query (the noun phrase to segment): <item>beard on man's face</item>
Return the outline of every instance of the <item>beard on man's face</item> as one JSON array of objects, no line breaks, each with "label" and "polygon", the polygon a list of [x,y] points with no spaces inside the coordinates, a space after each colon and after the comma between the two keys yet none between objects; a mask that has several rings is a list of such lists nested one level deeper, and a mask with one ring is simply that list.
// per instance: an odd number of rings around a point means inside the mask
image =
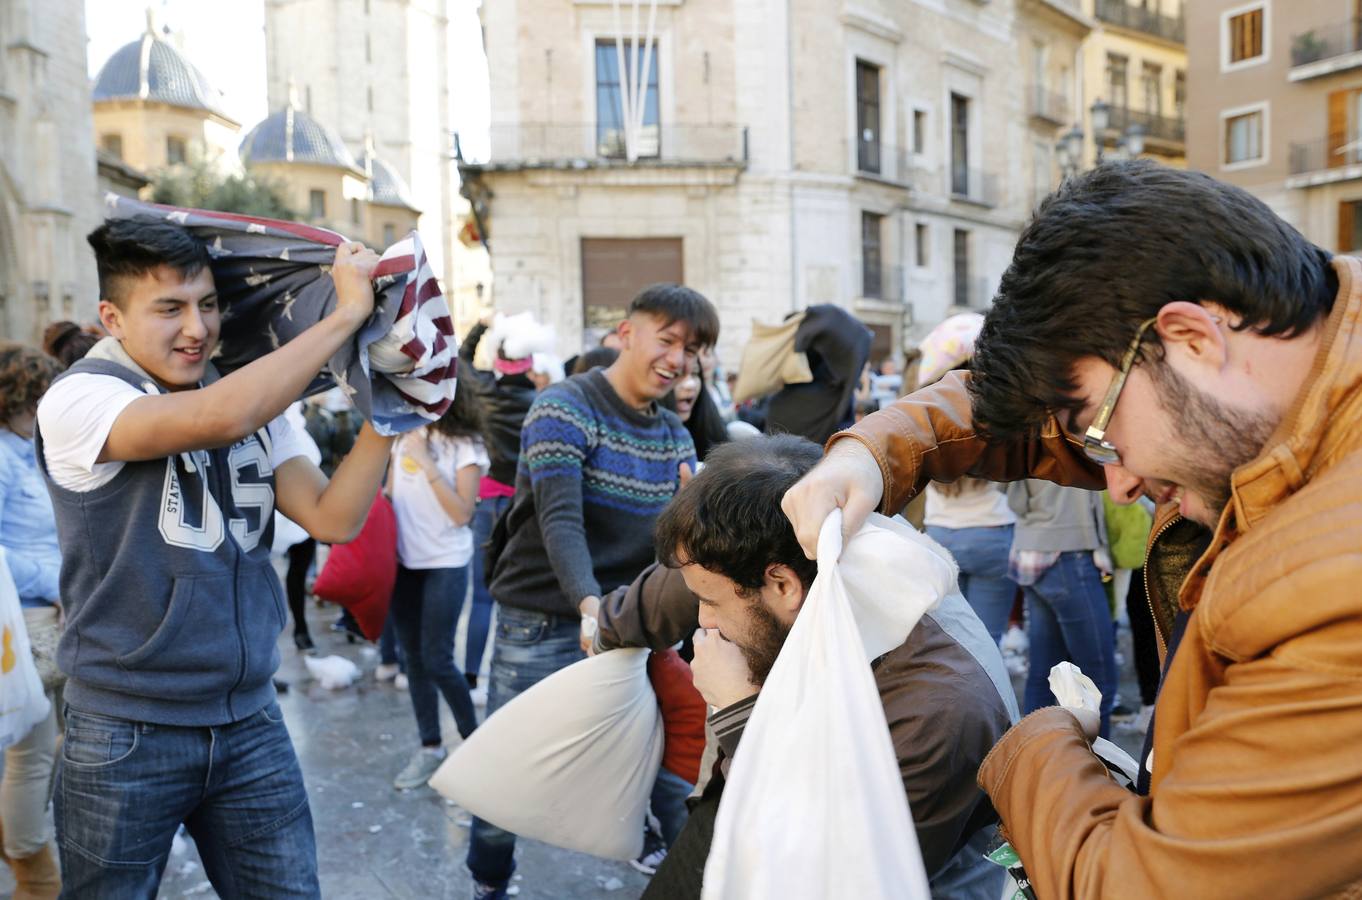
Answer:
[{"label": "beard on man's face", "polygon": [[790,631],[790,626],[786,625],[764,606],[758,594],[749,599],[749,630],[743,641],[734,641],[747,662],[752,683],[761,688],[768,676]]},{"label": "beard on man's face", "polygon": [[1163,361],[1150,363],[1149,374],[1158,391],[1162,408],[1172,419],[1176,446],[1164,448],[1178,457],[1169,462],[1169,474],[1166,479],[1199,496],[1207,506],[1214,521],[1201,523],[1214,528],[1231,498],[1231,476],[1235,470],[1259,456],[1278,424],[1279,418],[1268,413],[1235,408],[1202,391]]}]

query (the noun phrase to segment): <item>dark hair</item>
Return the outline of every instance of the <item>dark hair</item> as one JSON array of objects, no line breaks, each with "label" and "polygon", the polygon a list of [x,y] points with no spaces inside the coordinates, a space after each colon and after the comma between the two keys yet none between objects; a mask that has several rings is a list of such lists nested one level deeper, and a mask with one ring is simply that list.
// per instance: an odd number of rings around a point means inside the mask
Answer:
[{"label": "dark hair", "polygon": [[481,408],[474,391],[468,379],[460,378],[456,380],[455,394],[451,404],[441,418],[429,426],[435,432],[447,437],[476,437],[482,434]]},{"label": "dark hair", "polygon": [[698,292],[685,286],[671,283],[658,283],[645,288],[632,300],[628,308],[628,314],[645,313],[662,319],[664,328],[677,321],[683,321],[689,325],[699,343],[706,347],[712,347],[718,340],[720,325],[717,311],[711,302]]},{"label": "dark hair", "polygon": [[122,303],[121,279],[140,277],[161,266],[167,266],[184,278],[192,278],[211,263],[206,245],[183,227],[164,221],[142,217],[129,219],[108,219],[86,237],[94,252],[101,297],[118,305]]},{"label": "dark hair", "polygon": [[46,353],[56,359],[63,369],[69,368],[73,363],[83,358],[98,341],[99,337],[84,330],[76,323],[68,321],[58,321],[48,325],[43,334],[43,348]]},{"label": "dark hair", "polygon": [[[1079,358],[1094,356],[1116,367],[1140,324],[1172,301],[1213,301],[1242,316],[1242,327],[1266,336],[1294,337],[1330,312],[1338,286],[1328,252],[1314,245],[1248,192],[1200,174],[1141,160],[1104,165],[1066,182],[1042,203],[1022,234],[977,341],[970,388],[977,432],[997,443],[1033,431],[1049,414],[1079,408],[1072,368]],[[1146,359],[1162,360],[1162,347],[1151,329],[1144,350]]]},{"label": "dark hair", "polygon": [[39,401],[60,371],[55,361],[41,352],[19,343],[7,342],[0,344],[0,425],[5,425],[18,415],[35,412]]},{"label": "dark hair", "polygon": [[619,350],[612,348],[599,346],[584,352],[576,357],[570,373],[574,375],[588,372],[597,367],[607,367],[614,363],[619,355]]},{"label": "dark hair", "polygon": [[655,544],[661,563],[673,568],[692,563],[733,580],[741,593],[751,593],[763,587],[767,566],[778,563],[791,567],[807,590],[817,573],[816,563],[804,555],[791,524],[781,510],[782,496],[822,458],[821,447],[803,437],[785,434],[754,437],[721,445],[711,452],[704,467],[673,499],[658,518],[655,528]]}]

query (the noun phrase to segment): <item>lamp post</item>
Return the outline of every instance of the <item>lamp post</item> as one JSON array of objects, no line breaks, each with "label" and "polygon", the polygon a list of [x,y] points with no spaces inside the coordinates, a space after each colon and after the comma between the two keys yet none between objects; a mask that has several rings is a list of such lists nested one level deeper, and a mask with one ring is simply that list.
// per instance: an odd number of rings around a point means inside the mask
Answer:
[{"label": "lamp post", "polygon": [[[1130,124],[1123,135],[1117,140],[1117,148],[1112,154],[1103,154],[1103,135],[1111,125],[1111,106],[1099,98],[1092,105],[1089,110],[1094,134],[1095,152],[1095,165],[1101,165],[1105,159],[1123,160],[1136,158],[1143,153],[1145,132],[1140,124]],[[1085,168],[1083,162],[1083,149],[1085,135],[1081,127],[1076,124],[1058,140],[1054,148],[1063,179],[1074,177]]]}]

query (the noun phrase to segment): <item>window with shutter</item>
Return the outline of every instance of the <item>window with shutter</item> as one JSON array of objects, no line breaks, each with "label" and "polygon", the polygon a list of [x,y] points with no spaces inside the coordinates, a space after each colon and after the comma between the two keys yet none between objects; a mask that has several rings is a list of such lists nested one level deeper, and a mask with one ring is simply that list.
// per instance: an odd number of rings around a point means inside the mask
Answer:
[{"label": "window with shutter", "polygon": [[1263,23],[1264,11],[1261,7],[1229,17],[1229,62],[1236,63],[1256,58],[1263,55]]}]

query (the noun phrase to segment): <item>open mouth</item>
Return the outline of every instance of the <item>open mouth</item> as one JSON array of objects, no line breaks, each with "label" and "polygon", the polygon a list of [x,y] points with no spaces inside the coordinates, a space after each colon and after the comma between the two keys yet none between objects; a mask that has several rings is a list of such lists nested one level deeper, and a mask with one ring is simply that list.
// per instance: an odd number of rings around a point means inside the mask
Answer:
[{"label": "open mouth", "polygon": [[651,371],[660,378],[664,382],[668,383],[677,379],[680,374],[678,371],[659,366],[654,366]]},{"label": "open mouth", "polygon": [[198,346],[190,348],[174,348],[174,352],[184,361],[188,363],[196,363],[202,361],[205,357],[205,348],[202,344]]}]

